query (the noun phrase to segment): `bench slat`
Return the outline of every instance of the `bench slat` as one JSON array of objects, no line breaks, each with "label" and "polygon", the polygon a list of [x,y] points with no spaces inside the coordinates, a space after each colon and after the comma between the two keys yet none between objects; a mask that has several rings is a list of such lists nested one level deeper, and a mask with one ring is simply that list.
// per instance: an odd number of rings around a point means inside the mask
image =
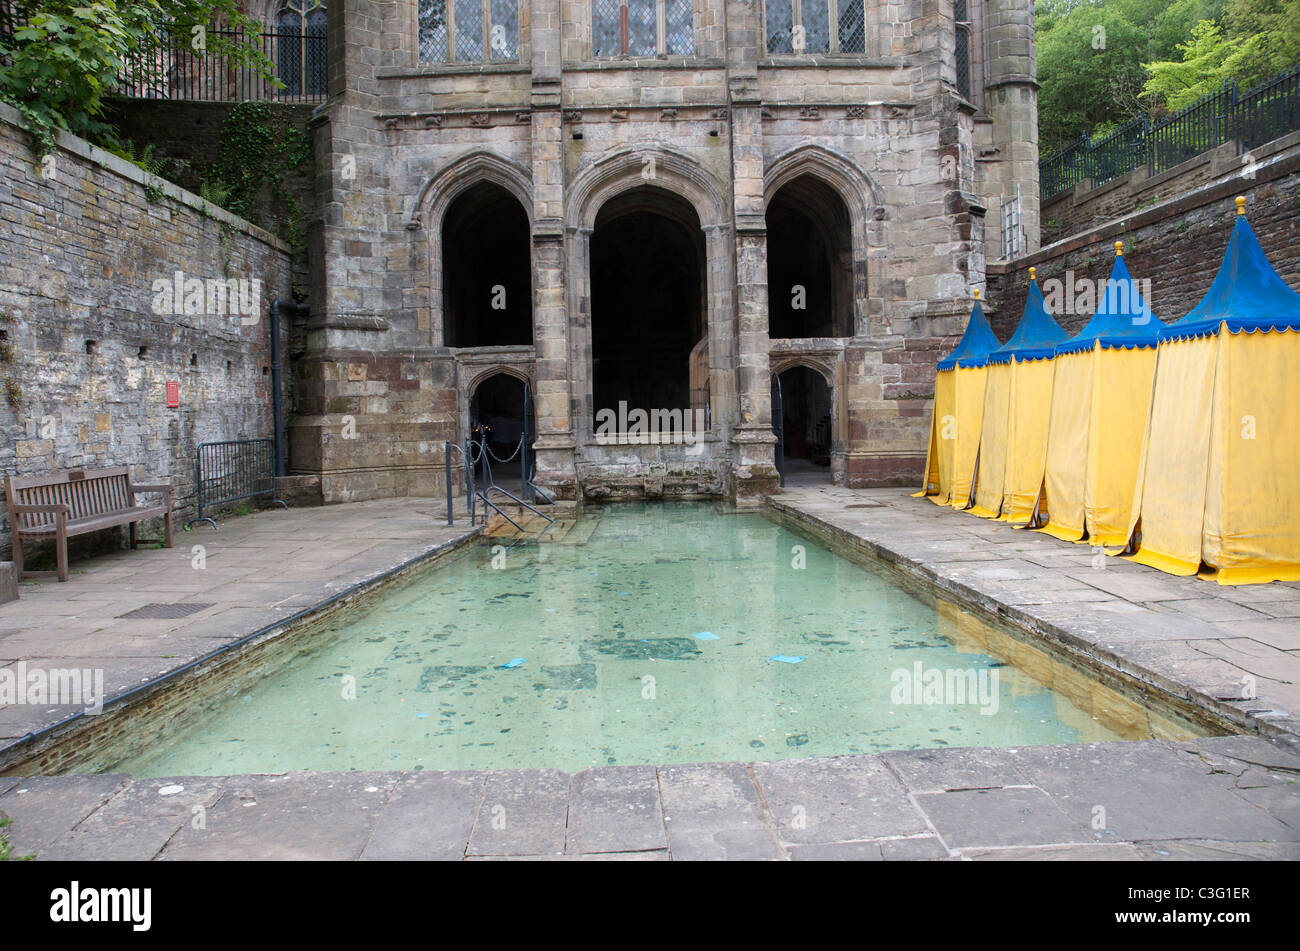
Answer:
[{"label": "bench slat", "polygon": [[[165,515],[167,510],[162,506],[151,506],[134,508],[101,514],[85,518],[69,520],[66,524],[68,536],[76,535],[109,527],[140,521],[147,518]],[[56,532],[56,526],[52,521],[49,525],[24,529],[23,535],[50,535]]]}]

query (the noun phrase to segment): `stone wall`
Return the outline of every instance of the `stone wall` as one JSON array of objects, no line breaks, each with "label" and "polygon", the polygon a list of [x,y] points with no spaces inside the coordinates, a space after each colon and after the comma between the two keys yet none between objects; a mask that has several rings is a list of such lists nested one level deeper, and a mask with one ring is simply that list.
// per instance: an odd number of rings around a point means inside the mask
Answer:
[{"label": "stone wall", "polygon": [[[272,299],[289,296],[290,272],[289,248],[273,236],[168,183],[147,179],[140,169],[69,135],[60,135],[56,151],[37,164],[15,110],[0,105],[0,332],[4,346],[0,372],[9,399],[0,399],[0,471],[23,475],[65,469],[129,465],[137,481],[169,481],[176,489],[178,515],[188,518],[194,511],[194,452],[200,442],[271,436],[270,345],[266,312]],[[246,281],[239,311],[204,294],[177,308],[166,298],[178,271],[189,281]],[[180,408],[166,407],[166,383],[179,383]],[[90,546],[116,542],[116,529],[89,541]],[[8,519],[0,525],[0,548],[9,549]]]},{"label": "stone wall", "polygon": [[[228,135],[223,131],[237,103],[201,101],[111,98],[103,120],[115,127],[122,142],[130,142],[138,159],[147,146],[153,145],[152,160],[170,162],[164,174],[178,185],[196,194],[227,146]],[[296,170],[288,169],[272,183],[270,174],[244,217],[254,224],[287,242],[294,242],[294,229],[303,230],[314,203],[312,166],[309,160]],[[269,102],[270,128],[280,137],[290,129],[310,139],[307,129],[314,107],[310,104]],[[306,245],[300,236],[294,249],[295,285],[306,286]],[[295,221],[288,198],[296,207],[298,217]]]},{"label": "stone wall", "polygon": [[[989,265],[990,321],[999,339],[1005,341],[1017,325],[1026,298],[1029,266],[1036,267],[1039,284],[1053,278],[1065,281],[1070,270],[1074,280],[1106,281],[1113,263],[1115,241],[1123,240],[1127,268],[1134,279],[1152,281],[1148,303],[1157,317],[1167,323],[1180,318],[1199,302],[1216,275],[1235,220],[1235,197],[1245,195],[1249,220],[1273,266],[1292,287],[1300,288],[1300,144],[1296,144],[1211,183],[1128,216],[1115,219],[1005,264]],[[1073,334],[1080,330],[1091,314],[1055,313],[1058,322]]]}]

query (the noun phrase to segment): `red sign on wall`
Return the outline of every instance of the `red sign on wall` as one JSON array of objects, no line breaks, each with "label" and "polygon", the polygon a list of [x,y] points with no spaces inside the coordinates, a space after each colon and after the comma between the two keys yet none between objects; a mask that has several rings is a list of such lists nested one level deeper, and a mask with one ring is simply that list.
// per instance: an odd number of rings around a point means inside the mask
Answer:
[{"label": "red sign on wall", "polygon": [[166,404],[168,408],[178,408],[180,403],[179,382],[166,382]]}]

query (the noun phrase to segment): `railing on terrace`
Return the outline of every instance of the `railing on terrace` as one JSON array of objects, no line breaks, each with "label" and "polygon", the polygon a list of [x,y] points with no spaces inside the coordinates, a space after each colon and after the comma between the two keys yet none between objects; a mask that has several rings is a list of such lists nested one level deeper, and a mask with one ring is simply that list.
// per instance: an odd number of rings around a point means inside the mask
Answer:
[{"label": "railing on terrace", "polygon": [[[320,16],[298,21],[304,25],[297,29],[268,24],[252,42],[273,64],[272,77],[283,85],[281,89],[272,79],[218,51],[223,42],[243,43],[245,32],[234,29],[208,29],[203,49],[195,49],[192,35],[175,36],[150,52],[127,57],[118,94],[133,98],[216,101],[272,100],[307,103],[322,102],[326,97],[327,71],[327,47],[324,17]],[[0,0],[0,41],[8,42],[25,18],[18,0]]]},{"label": "railing on terrace", "polygon": [[301,102],[319,102],[325,100],[327,71],[325,31],[310,25],[304,30],[266,29],[253,41],[274,65],[272,76],[284,85],[278,88],[271,79],[213,49],[213,41],[244,42],[244,34],[237,30],[208,30],[208,51],[194,51],[189,37],[177,37],[148,55],[128,58],[119,93],[127,97],[211,101],[273,100]]},{"label": "railing on terrace", "polygon": [[1300,66],[1296,66],[1242,93],[1234,81],[1179,112],[1152,124],[1146,116],[1134,119],[1093,143],[1087,134],[1063,150],[1040,162],[1040,194],[1045,201],[1087,179],[1097,186],[1143,166],[1150,166],[1152,174],[1159,174],[1224,143],[1235,140],[1240,155],[1300,128]]}]

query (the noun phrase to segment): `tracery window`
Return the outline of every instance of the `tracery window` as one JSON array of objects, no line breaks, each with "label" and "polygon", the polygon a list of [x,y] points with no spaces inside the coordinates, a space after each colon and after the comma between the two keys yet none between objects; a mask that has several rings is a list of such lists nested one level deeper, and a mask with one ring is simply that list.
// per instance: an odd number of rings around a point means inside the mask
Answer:
[{"label": "tracery window", "polygon": [[278,9],[275,24],[275,53],[276,75],[285,85],[281,96],[325,95],[327,82],[326,55],[326,7],[320,0],[286,0]]}]

